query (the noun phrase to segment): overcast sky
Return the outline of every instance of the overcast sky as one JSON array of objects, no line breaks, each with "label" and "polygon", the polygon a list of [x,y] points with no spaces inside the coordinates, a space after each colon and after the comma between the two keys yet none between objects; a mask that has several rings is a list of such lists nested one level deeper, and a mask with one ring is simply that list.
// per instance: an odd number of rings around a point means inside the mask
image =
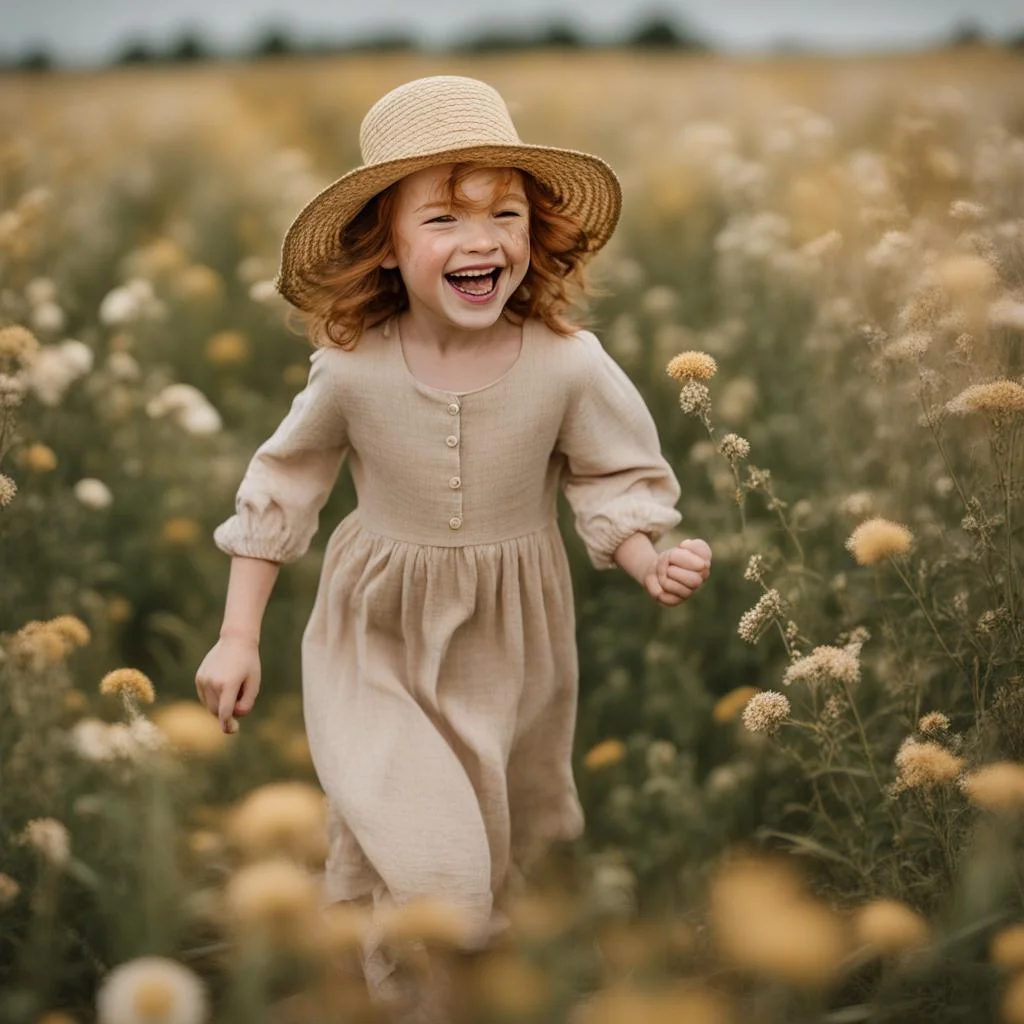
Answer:
[{"label": "overcast sky", "polygon": [[784,41],[835,52],[923,46],[968,20],[994,37],[1024,31],[1024,4],[1019,0],[659,0],[370,0],[89,0],[0,0],[0,54],[12,56],[40,44],[65,63],[82,66],[105,63],[130,38],[142,38],[160,48],[188,28],[199,28],[213,46],[229,51],[242,50],[271,25],[283,26],[296,39],[344,39],[397,30],[411,33],[435,48],[485,30],[524,28],[559,21],[569,22],[590,39],[608,39],[656,12],[675,16],[722,49],[750,52]]}]

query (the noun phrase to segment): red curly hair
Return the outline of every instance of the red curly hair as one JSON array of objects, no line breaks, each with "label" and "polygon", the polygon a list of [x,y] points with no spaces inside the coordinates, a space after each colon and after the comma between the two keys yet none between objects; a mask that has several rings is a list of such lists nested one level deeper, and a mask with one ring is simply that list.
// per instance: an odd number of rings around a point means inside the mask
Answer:
[{"label": "red curly hair", "polygon": [[[398,270],[381,266],[392,250],[392,221],[398,186],[396,182],[369,201],[341,232],[340,256],[321,268],[312,279],[319,296],[308,311],[289,310],[289,320],[296,318],[317,347],[333,346],[352,350],[366,328],[376,326],[408,308],[407,292]],[[588,236],[579,222],[560,211],[557,197],[532,175],[517,168],[506,168],[505,188],[511,187],[513,169],[520,172],[529,206],[530,263],[524,279],[504,308],[519,320],[533,317],[543,320],[555,333],[568,336],[581,326],[565,318],[567,311],[580,296],[590,293],[583,268],[590,254]],[[477,163],[456,163],[445,183],[445,199],[451,206],[465,208],[471,205],[461,187],[466,176],[484,166]]]}]

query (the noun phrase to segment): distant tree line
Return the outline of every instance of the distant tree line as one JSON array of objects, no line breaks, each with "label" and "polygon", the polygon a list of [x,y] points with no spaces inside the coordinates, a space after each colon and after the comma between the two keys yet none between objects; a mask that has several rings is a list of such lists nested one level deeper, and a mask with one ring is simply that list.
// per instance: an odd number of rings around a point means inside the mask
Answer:
[{"label": "distant tree line", "polygon": [[[283,25],[266,27],[251,46],[228,52],[211,45],[197,28],[185,30],[168,44],[161,47],[141,37],[123,44],[107,64],[111,66],[184,64],[210,60],[255,60],[279,57],[371,53],[418,52],[423,46],[412,34],[392,32],[346,40],[297,41]],[[683,52],[705,52],[713,49],[709,42],[675,18],[656,14],[637,24],[620,38],[598,42],[587,38],[568,22],[552,22],[530,30],[496,29],[472,35],[447,47],[447,53],[481,54],[550,49],[596,49],[612,47]],[[995,45],[1024,50],[1024,30],[1003,39],[990,38],[975,22],[962,22],[939,44],[954,48],[978,45]],[[43,47],[36,46],[14,57],[0,54],[0,69],[43,72],[60,67],[60,62]],[[782,40],[775,48],[776,52],[794,53],[806,48]]]}]

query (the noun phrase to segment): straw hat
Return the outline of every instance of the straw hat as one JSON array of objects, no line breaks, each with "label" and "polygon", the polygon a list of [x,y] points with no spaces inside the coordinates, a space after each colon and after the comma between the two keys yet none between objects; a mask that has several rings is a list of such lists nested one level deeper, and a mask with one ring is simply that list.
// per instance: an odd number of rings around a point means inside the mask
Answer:
[{"label": "straw hat", "polygon": [[596,251],[607,242],[619,218],[622,192],[612,168],[595,156],[567,149],[524,144],[520,140],[503,99],[494,88],[478,80],[456,76],[436,76],[411,81],[386,94],[368,111],[359,130],[363,164],[335,181],[306,204],[285,233],[276,288],[290,302],[302,310],[316,287],[308,274],[316,265],[340,256],[340,232],[370,199],[408,174],[435,165],[466,161],[520,168],[532,174],[560,198],[560,209],[580,221],[588,237],[589,251]]}]

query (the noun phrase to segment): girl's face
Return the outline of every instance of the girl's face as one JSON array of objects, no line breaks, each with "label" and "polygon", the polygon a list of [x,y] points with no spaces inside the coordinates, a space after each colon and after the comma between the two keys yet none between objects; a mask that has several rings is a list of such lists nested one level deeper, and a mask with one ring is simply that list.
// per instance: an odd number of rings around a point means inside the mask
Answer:
[{"label": "girl's face", "polygon": [[526,275],[530,257],[529,206],[519,171],[485,168],[472,171],[460,182],[453,204],[445,200],[446,186],[453,164],[427,168],[403,178],[398,186],[392,224],[392,251],[382,266],[399,270],[408,294],[411,314],[446,329],[479,330],[492,326]]}]

